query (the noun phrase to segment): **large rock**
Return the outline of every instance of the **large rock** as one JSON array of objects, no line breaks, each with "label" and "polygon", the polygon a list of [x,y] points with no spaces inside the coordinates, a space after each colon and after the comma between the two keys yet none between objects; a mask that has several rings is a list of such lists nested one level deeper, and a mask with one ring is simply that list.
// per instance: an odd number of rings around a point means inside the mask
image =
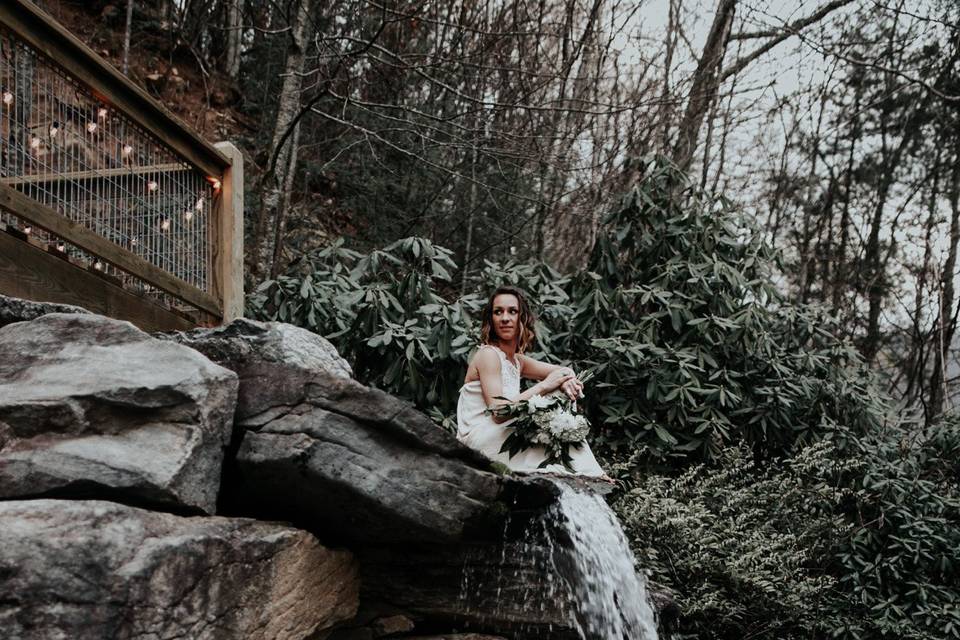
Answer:
[{"label": "large rock", "polygon": [[168,509],[213,512],[218,493],[223,452],[229,438],[237,388],[236,375],[185,346],[150,337],[131,324],[96,315],[52,314],[0,328],[0,498],[37,496],[54,497],[103,497]]},{"label": "large rock", "polygon": [[83,308],[67,304],[40,302],[0,295],[0,327],[16,322],[27,321],[52,313],[79,313],[86,314],[91,313]]},{"label": "large rock", "polygon": [[491,472],[488,459],[466,447],[407,402],[351,380],[348,367],[324,339],[289,325],[241,320],[217,330],[196,330],[166,336],[191,347],[237,373],[240,383],[236,414],[237,440],[242,440],[236,458],[232,512],[291,520],[336,539],[360,543],[390,543],[459,540],[474,526],[483,526],[490,514],[498,509],[503,478]]},{"label": "large rock", "polygon": [[356,562],[348,552],[326,549],[309,533],[278,524],[218,517],[188,518],[98,501],[31,500],[0,503],[0,626],[4,638],[23,640],[80,640],[160,638],[278,640],[306,638],[356,613],[358,585]]},{"label": "large rock", "polygon": [[467,537],[472,529],[481,529],[499,512],[503,479],[490,471],[486,459],[466,448],[430,420],[400,400],[349,379],[272,366],[246,370],[245,380],[258,380],[256,401],[240,401],[247,413],[237,422],[246,432],[236,457],[244,498],[264,510],[266,515],[294,520],[353,543],[451,542]]},{"label": "large rock", "polygon": [[341,357],[332,344],[320,335],[290,324],[278,322],[261,322],[242,318],[215,328],[200,328],[184,332],[173,332],[163,336],[200,351],[212,360],[236,371],[248,365],[263,362],[272,362],[314,371],[323,371],[335,376],[350,378],[352,374],[349,364]]}]

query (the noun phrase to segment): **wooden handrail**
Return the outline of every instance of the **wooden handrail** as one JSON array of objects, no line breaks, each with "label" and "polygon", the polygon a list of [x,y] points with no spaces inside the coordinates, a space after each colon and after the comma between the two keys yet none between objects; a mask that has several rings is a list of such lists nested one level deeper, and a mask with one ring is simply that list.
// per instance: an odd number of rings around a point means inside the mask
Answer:
[{"label": "wooden handrail", "polygon": [[54,234],[132,275],[218,317],[223,317],[223,307],[217,298],[172,275],[137,255],[102,237],[93,231],[67,218],[38,202],[24,195],[11,186],[0,184],[0,209],[8,212]]},{"label": "wooden handrail", "polygon": [[219,178],[231,163],[215,147],[198,136],[158,102],[28,0],[1,0],[0,5],[0,23],[29,45],[50,59],[59,67],[93,92],[96,97],[124,114],[154,136],[168,145],[185,159],[208,176]]},{"label": "wooden handrail", "polygon": [[193,170],[183,164],[173,163],[82,171],[74,171],[59,173],[49,173],[4,178],[0,178],[0,184],[12,186],[34,185],[61,182],[74,182],[113,178],[120,176],[138,176],[163,173],[172,173],[189,171]]}]

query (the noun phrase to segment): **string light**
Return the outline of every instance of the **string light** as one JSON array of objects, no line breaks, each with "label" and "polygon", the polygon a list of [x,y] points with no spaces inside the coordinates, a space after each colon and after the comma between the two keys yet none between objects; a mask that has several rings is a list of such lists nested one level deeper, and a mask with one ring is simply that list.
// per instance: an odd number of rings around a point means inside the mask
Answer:
[{"label": "string light", "polygon": [[124,156],[128,156],[132,153],[133,149],[132,145],[126,144],[122,147],[122,155]]},{"label": "string light", "polygon": [[107,116],[108,112],[106,108],[102,107],[98,109],[98,118],[103,119]]},{"label": "string light", "polygon": [[37,137],[36,138],[35,136],[31,138],[30,143],[30,147],[35,150],[39,148],[41,144],[41,140]]},{"label": "string light", "polygon": [[14,95],[8,91],[4,91],[2,98],[4,104],[9,105],[13,103],[14,99]]},{"label": "string light", "polygon": [[137,246],[138,242],[138,239],[135,237],[131,239],[131,246]]},{"label": "string light", "polygon": [[30,226],[25,226],[23,230],[24,234],[28,235],[31,234],[32,230],[32,227]]},{"label": "string light", "polygon": [[220,190],[222,186],[221,180],[214,178],[213,180],[212,178],[212,185],[214,190]]},{"label": "string light", "polygon": [[95,270],[102,271],[103,269],[103,264],[99,260],[95,262],[93,266]]},{"label": "string light", "polygon": [[164,230],[169,230],[171,222],[169,218],[166,218],[162,220],[161,225],[161,229]]},{"label": "string light", "polygon": [[203,210],[203,199],[201,196],[197,201],[196,206],[195,204],[195,209],[199,212]]},{"label": "string light", "polygon": [[89,133],[93,133],[97,130],[98,126],[96,122],[89,122],[86,128]]},{"label": "string light", "polygon": [[55,137],[58,134],[59,130],[59,123],[55,121],[51,125],[49,129],[49,134],[51,138]]},{"label": "string light", "polygon": [[65,244],[61,243],[58,243],[56,247],[57,251],[61,252],[65,252]]},{"label": "string light", "polygon": [[157,190],[158,186],[157,182],[153,180],[149,180],[151,181],[148,181],[147,186],[148,190],[152,192]]},{"label": "string light", "polygon": [[184,217],[187,222],[191,221],[193,216],[194,215],[192,210],[188,210],[184,213]]}]

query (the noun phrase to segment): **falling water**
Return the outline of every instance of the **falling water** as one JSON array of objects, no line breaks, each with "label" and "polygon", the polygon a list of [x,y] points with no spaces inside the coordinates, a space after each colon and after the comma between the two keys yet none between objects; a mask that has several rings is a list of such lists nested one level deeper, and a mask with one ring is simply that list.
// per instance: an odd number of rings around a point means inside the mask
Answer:
[{"label": "falling water", "polygon": [[559,495],[552,505],[533,518],[508,518],[500,548],[494,553],[467,554],[464,559],[459,608],[464,617],[478,627],[512,632],[517,638],[579,638],[583,640],[657,640],[656,623],[648,597],[644,576],[636,571],[633,557],[619,522],[601,496],[558,480],[549,479],[556,485]]},{"label": "falling water", "polygon": [[583,640],[657,640],[656,623],[649,600],[644,576],[636,571],[633,557],[620,524],[601,496],[558,483],[562,495],[545,516],[548,536],[551,532],[559,539],[552,543],[554,568],[567,585],[576,621],[576,628]]}]

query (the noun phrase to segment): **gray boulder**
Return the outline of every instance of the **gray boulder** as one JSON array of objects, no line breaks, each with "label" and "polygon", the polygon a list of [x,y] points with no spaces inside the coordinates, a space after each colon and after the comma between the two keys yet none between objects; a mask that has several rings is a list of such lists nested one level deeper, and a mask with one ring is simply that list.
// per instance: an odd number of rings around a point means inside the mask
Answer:
[{"label": "gray boulder", "polygon": [[279,640],[306,638],[356,613],[358,586],[356,562],[348,552],[326,549],[309,533],[278,524],[218,517],[188,518],[98,501],[31,500],[0,503],[0,628],[5,638],[24,640],[68,639],[72,640],[161,638]]},{"label": "gray boulder", "polygon": [[472,529],[481,528],[499,514],[503,478],[490,471],[488,460],[464,446],[408,404],[389,395],[345,378],[267,365],[249,369],[241,376],[253,392],[240,402],[246,412],[238,418],[238,426],[246,431],[236,457],[244,501],[262,515],[293,520],[353,543],[449,542],[463,539]]},{"label": "gray boulder", "polygon": [[56,303],[40,302],[0,295],[0,327],[16,322],[29,321],[50,313],[75,313],[90,314],[88,310],[73,305]]},{"label": "gray boulder", "polygon": [[279,363],[314,371],[323,371],[335,376],[350,378],[352,374],[349,364],[339,354],[330,342],[321,336],[300,327],[280,322],[261,322],[242,318],[215,328],[200,328],[189,331],[168,333],[162,336],[195,349],[212,360],[236,371],[248,364],[263,362]]},{"label": "gray boulder", "polygon": [[353,543],[457,540],[497,509],[503,479],[490,471],[489,460],[463,445],[409,403],[351,380],[348,366],[325,339],[287,324],[238,320],[220,329],[173,333],[165,336],[199,351],[238,374],[240,384],[235,420],[239,445],[235,460],[236,468],[228,471],[229,485],[234,487],[228,508],[231,513],[292,520],[304,526]]},{"label": "gray boulder", "polygon": [[96,315],[52,314],[0,328],[0,498],[35,497],[101,497],[177,510],[214,512],[218,492],[223,452],[229,437],[237,389],[236,376],[195,351],[177,344],[152,338],[129,323]]}]

